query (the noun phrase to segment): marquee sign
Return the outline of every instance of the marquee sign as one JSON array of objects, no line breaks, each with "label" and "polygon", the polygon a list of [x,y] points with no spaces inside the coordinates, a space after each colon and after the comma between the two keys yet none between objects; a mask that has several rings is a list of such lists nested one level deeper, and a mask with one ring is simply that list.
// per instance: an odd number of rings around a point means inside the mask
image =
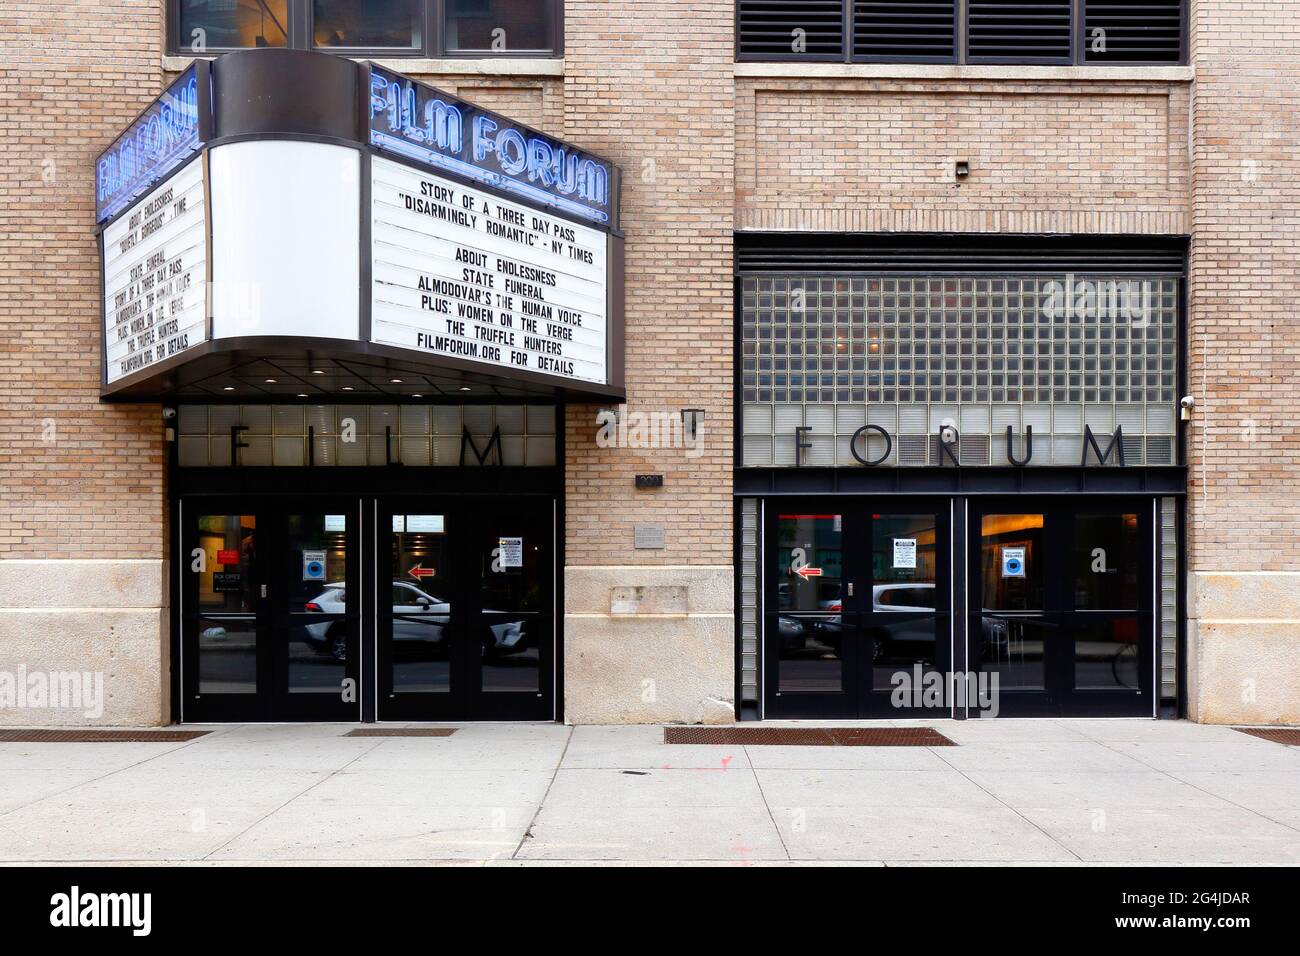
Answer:
[{"label": "marquee sign", "polygon": [[603,232],[377,157],[372,164],[372,341],[507,368],[606,384],[606,236]]},{"label": "marquee sign", "polygon": [[523,394],[554,395],[557,389],[593,399],[622,398],[622,236],[619,230],[619,169],[593,154],[374,64],[302,51],[252,50],[193,64],[101,154],[96,163],[96,204],[102,251],[104,395],[147,399],[172,394],[249,362],[305,354],[342,361],[364,354],[376,394],[402,378],[383,369],[423,364],[449,382],[486,378]]},{"label": "marquee sign", "polygon": [[200,119],[200,85],[198,65],[193,64],[159,97],[96,160],[96,219],[102,223],[123,210],[152,185],[178,167],[203,146]]},{"label": "marquee sign", "polygon": [[611,164],[579,149],[427,85],[371,64],[369,83],[369,138],[375,148],[408,158],[434,169],[448,172],[599,225],[617,225],[617,170]]},{"label": "marquee sign", "polygon": [[197,346],[206,336],[206,305],[207,217],[203,159],[199,157],[146,195],[130,212],[113,222],[103,233],[103,273],[105,380],[109,384]]}]

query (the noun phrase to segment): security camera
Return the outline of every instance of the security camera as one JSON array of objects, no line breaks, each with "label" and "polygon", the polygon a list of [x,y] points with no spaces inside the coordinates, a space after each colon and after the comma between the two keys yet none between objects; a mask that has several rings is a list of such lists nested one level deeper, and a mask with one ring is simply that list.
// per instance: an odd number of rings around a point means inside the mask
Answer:
[{"label": "security camera", "polygon": [[1195,405],[1195,400],[1193,396],[1188,395],[1181,398],[1179,403],[1180,407],[1180,420],[1185,422],[1191,420],[1191,416],[1192,410]]},{"label": "security camera", "polygon": [[162,411],[164,420],[170,421],[176,418],[177,412],[175,408],[169,407],[165,407]]},{"label": "security camera", "polygon": [[1184,409],[1192,409],[1195,405],[1195,401],[1194,396],[1188,395],[1180,398],[1180,406]]}]

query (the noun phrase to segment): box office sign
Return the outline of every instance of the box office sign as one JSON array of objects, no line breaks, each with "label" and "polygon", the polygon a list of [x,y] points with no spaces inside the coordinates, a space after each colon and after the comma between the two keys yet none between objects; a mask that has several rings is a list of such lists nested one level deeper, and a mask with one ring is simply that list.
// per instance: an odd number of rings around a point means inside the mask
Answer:
[{"label": "box office sign", "polygon": [[[550,388],[595,398],[622,397],[621,235],[618,231],[619,170],[594,155],[381,67],[301,51],[261,50],[234,53],[192,67],[96,160],[96,194],[102,246],[104,394],[151,400],[231,367],[231,352],[316,349],[322,360],[345,360],[355,353],[477,374],[549,395]],[[288,83],[299,91],[295,97],[270,95]]]}]

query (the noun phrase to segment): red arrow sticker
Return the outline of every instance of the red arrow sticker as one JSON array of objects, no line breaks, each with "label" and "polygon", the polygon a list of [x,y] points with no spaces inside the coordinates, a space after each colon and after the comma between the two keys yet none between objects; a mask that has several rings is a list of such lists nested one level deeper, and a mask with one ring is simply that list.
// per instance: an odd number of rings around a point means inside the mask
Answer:
[{"label": "red arrow sticker", "polygon": [[805,567],[794,569],[794,573],[806,579],[810,577],[817,577],[822,576],[823,572],[822,568],[811,567],[805,566]]},{"label": "red arrow sticker", "polygon": [[425,568],[418,564],[407,573],[418,580],[427,577],[431,577],[436,575],[436,569],[432,568]]}]

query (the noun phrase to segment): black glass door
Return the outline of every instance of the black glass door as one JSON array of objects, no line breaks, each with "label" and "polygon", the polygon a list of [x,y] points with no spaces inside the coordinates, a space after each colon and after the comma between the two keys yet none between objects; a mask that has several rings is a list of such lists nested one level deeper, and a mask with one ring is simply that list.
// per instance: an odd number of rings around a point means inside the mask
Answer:
[{"label": "black glass door", "polygon": [[279,508],[264,521],[274,535],[267,556],[270,562],[269,612],[272,631],[272,683],[274,719],[317,719],[356,720],[359,715],[360,616],[365,604],[359,577],[359,533],[360,509],[355,498],[332,501],[294,501]]},{"label": "black glass door", "polygon": [[357,673],[359,606],[357,503],[354,499],[283,502],[243,498],[183,499],[179,515],[182,524],[181,615],[183,718],[188,721],[225,720],[357,719],[360,715]]},{"label": "black glass door", "polygon": [[862,514],[868,536],[869,562],[859,566],[858,577],[866,586],[855,586],[848,605],[856,612],[863,644],[863,656],[870,653],[870,662],[864,683],[870,690],[862,699],[861,715],[875,717],[952,717],[952,705],[949,680],[952,648],[949,523],[949,504],[921,499]]},{"label": "black glass door", "polygon": [[944,676],[951,668],[951,608],[949,504],[941,499],[840,499],[769,500],[765,533],[765,715],[770,717],[833,718],[951,715]]},{"label": "black glass door", "polygon": [[468,719],[549,719],[554,717],[554,574],[553,499],[523,496],[470,496],[455,498],[390,499],[379,508],[378,588],[384,595],[377,607],[380,687],[379,718],[411,720]]},{"label": "black glass door", "polygon": [[269,589],[263,554],[263,531],[258,510],[247,502],[186,500],[181,503],[180,608],[182,684],[182,717],[187,721],[268,719],[265,649],[270,640],[265,594]]},{"label": "black glass door", "polygon": [[1125,498],[1028,499],[979,501],[971,512],[970,665],[995,681],[999,713],[1012,715],[1115,716],[1150,716],[1153,712],[1155,642],[1153,580],[1155,567],[1152,502]]}]

